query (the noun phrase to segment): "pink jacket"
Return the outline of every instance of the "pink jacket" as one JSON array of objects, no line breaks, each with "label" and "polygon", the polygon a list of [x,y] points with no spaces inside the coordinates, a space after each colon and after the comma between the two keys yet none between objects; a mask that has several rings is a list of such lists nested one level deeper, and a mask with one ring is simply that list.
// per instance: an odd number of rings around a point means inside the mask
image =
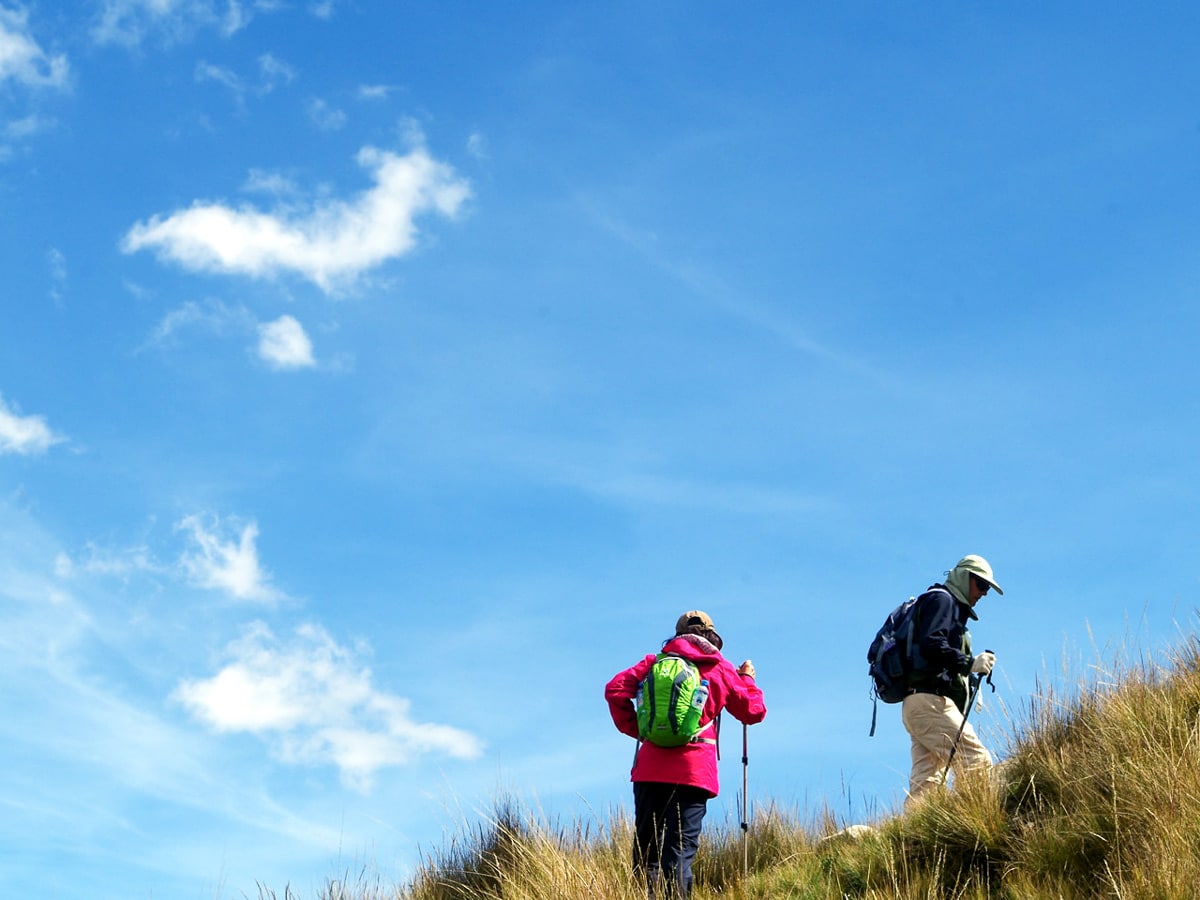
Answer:
[{"label": "pink jacket", "polygon": [[[709,696],[701,721],[701,727],[713,720],[725,708],[739,721],[748,725],[761,722],[767,715],[762,693],[751,677],[742,675],[704,638],[693,635],[683,635],[668,642],[662,651],[679,654],[694,662],[709,683]],[[683,784],[702,788],[715,797],[719,791],[717,756],[717,747],[710,743],[692,743],[678,748],[662,748],[647,742],[640,744],[631,773],[631,781]],[[657,655],[652,654],[612,678],[604,690],[612,718],[619,731],[635,738],[639,736],[634,700],[638,685],[647,675]]]}]

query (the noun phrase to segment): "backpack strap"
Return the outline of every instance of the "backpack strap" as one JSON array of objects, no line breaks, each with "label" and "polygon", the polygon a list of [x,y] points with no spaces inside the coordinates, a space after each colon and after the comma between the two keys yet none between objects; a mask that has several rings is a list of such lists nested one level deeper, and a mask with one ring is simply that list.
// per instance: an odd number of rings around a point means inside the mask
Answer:
[{"label": "backpack strap", "polygon": [[[720,714],[700,728],[696,735],[688,743],[700,743],[716,745],[718,748],[718,760],[719,758],[719,727]],[[706,738],[701,736],[711,728],[714,730],[714,738]]]},{"label": "backpack strap", "polygon": [[914,653],[914,644],[921,622],[921,616],[925,608],[921,601],[930,594],[937,593],[944,594],[954,600],[954,594],[942,585],[934,585],[917,597],[918,601],[913,610],[911,624],[906,637],[906,656],[914,672],[925,668],[925,661],[922,655]]}]

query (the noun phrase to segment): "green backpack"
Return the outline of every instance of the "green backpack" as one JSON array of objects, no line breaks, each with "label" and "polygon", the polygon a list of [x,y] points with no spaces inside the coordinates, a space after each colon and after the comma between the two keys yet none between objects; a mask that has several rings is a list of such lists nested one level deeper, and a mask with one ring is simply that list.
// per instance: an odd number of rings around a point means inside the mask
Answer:
[{"label": "green backpack", "polygon": [[646,677],[638,686],[635,702],[640,738],[661,747],[679,747],[696,740],[701,730],[700,721],[708,695],[708,680],[701,677],[699,670],[692,662],[681,656],[669,653],[660,653]]}]

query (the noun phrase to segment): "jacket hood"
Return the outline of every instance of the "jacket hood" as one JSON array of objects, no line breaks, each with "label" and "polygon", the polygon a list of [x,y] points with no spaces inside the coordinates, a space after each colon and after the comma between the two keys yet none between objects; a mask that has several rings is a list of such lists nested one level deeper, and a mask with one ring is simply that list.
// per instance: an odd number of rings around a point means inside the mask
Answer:
[{"label": "jacket hood", "polygon": [[716,661],[722,659],[721,653],[716,646],[702,636],[693,634],[683,634],[670,639],[663,647],[663,652],[674,653],[695,662],[706,661]]},{"label": "jacket hood", "polygon": [[959,602],[969,606],[969,572],[956,567],[946,573],[945,586]]}]

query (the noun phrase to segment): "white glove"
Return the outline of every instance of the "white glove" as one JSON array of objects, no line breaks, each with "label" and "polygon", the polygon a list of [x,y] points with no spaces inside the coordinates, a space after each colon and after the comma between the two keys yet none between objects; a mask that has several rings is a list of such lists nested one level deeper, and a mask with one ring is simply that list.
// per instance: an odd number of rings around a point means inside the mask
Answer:
[{"label": "white glove", "polygon": [[985,650],[978,655],[974,657],[971,668],[971,674],[990,675],[995,663],[995,655],[990,651]]}]

